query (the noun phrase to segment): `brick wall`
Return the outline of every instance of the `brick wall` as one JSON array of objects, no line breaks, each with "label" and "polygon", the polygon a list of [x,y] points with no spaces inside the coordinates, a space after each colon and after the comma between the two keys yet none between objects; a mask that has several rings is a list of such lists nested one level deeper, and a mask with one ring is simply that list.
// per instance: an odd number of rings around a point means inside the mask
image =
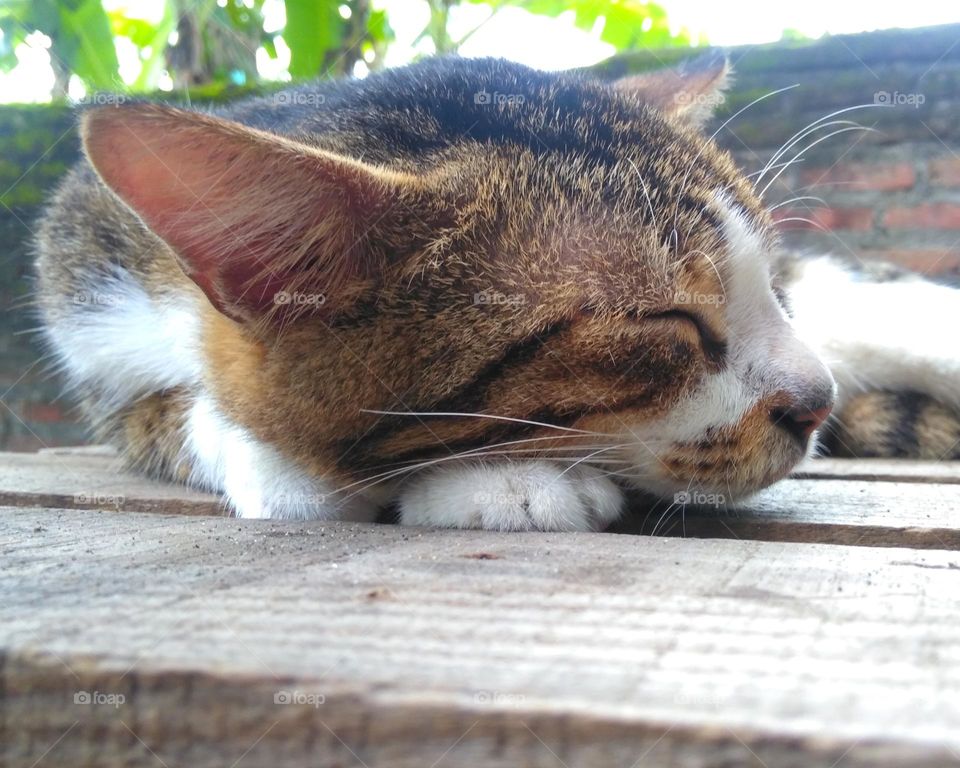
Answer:
[{"label": "brick wall", "polygon": [[[764,92],[797,84],[796,88],[763,101],[723,128],[718,137],[748,172],[762,167],[781,145],[810,122],[832,112],[858,105],[870,105],[832,118],[852,120],[871,131],[850,130],[819,142],[783,172],[764,198],[775,205],[800,195],[820,198],[789,203],[775,211],[786,234],[787,241],[805,249],[851,253],[860,258],[889,260],[923,272],[960,274],[960,24],[941,27],[830,38],[811,45],[780,48],[769,46],[734,49],[731,56],[738,73],[734,94],[714,126]],[[834,131],[855,127],[839,124],[813,132],[777,162],[787,161],[796,151]]]},{"label": "brick wall", "polygon": [[[829,38],[820,42],[738,47],[728,51],[737,73],[735,86],[710,129],[716,131],[726,119],[764,93],[794,85],[798,86],[754,105],[719,131],[717,136],[748,174],[760,169],[784,142],[805,126],[830,112],[861,104],[882,104],[842,115],[874,130],[868,133],[851,131],[820,142],[784,171],[765,196],[772,205],[803,194],[820,198],[787,204],[777,210],[789,243],[812,250],[851,253],[861,258],[891,260],[929,273],[960,273],[960,24],[922,30],[892,31]],[[59,397],[61,383],[45,369],[35,337],[27,331],[37,324],[26,309],[29,290],[29,235],[43,197],[78,153],[70,115],[62,108],[0,107],[0,302],[15,311],[0,314],[0,448],[19,450],[83,442],[86,433],[73,417],[69,399]],[[613,77],[671,61],[678,51],[623,54],[595,69],[602,75]],[[828,127],[795,146],[798,150],[830,131]]]}]

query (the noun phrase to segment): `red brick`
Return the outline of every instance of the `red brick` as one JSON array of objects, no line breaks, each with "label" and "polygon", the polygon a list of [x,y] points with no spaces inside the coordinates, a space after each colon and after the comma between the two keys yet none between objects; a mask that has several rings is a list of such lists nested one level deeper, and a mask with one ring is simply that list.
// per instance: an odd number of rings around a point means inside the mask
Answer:
[{"label": "red brick", "polygon": [[887,210],[883,217],[883,225],[887,227],[909,229],[953,229],[960,228],[960,204],[946,203],[928,203],[912,207],[900,207]]},{"label": "red brick", "polygon": [[[860,207],[826,208],[818,207],[809,209],[779,210],[774,212],[774,217],[778,220],[794,217],[801,217],[813,220],[819,227],[829,230],[852,230],[865,231],[873,228],[874,211],[870,208]],[[817,226],[801,221],[793,221],[784,223],[783,228],[788,229],[817,229]]]},{"label": "red brick", "polygon": [[28,422],[53,423],[65,421],[73,421],[64,412],[63,408],[59,404],[41,403],[26,403],[22,410],[22,418]]},{"label": "red brick", "polygon": [[855,191],[864,190],[874,190],[883,191],[911,189],[914,185],[917,178],[912,164],[904,163],[880,165],[862,164],[840,164],[835,166],[803,169],[799,175],[804,185],[831,185]]},{"label": "red brick", "polygon": [[951,157],[949,158],[943,158],[931,161],[929,165],[930,180],[932,184],[940,186],[948,186],[953,187],[960,186],[960,158]]},{"label": "red brick", "polygon": [[938,249],[895,250],[872,250],[859,252],[858,256],[866,260],[874,260],[887,261],[921,273],[929,274],[960,273],[960,248],[952,250]]}]

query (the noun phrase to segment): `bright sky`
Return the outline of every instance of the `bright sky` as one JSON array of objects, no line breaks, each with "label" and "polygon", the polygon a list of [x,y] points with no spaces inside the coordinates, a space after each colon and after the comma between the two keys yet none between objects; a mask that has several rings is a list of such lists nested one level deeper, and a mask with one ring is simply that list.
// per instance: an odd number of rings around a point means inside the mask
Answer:
[{"label": "bright sky", "polygon": [[[703,33],[712,44],[726,46],[779,40],[784,29],[794,29],[810,37],[894,27],[911,27],[960,22],[960,9],[943,0],[913,0],[909,3],[844,2],[840,0],[805,0],[791,3],[759,2],[755,0],[659,0],[674,25],[687,27],[695,36]],[[611,55],[612,48],[598,39],[598,34],[579,30],[574,26],[571,12],[554,19],[539,17],[514,8],[505,8],[480,28],[461,49],[465,56],[501,56],[544,69],[560,69],[589,65]],[[33,47],[21,46],[17,51],[21,64],[9,74],[0,74],[0,102],[44,101],[48,98],[54,80],[42,39],[37,39]],[[426,3],[416,0],[374,0],[373,6],[386,8],[397,38],[388,55],[388,65],[403,64],[419,52],[430,53],[430,44],[424,40],[414,49],[413,41],[426,25],[428,14]],[[455,39],[484,22],[489,15],[488,7],[466,3],[451,12],[451,33]],[[106,0],[109,8],[125,8],[133,15],[154,20],[161,14],[162,0]],[[135,79],[139,68],[136,52],[132,45],[118,49],[122,77],[130,83]],[[280,46],[280,61],[272,62],[263,53],[258,59],[263,76],[277,78],[288,61],[288,53]],[[283,5],[279,0],[266,0],[267,30],[283,27]],[[82,87],[74,83],[70,95],[83,96]]]}]

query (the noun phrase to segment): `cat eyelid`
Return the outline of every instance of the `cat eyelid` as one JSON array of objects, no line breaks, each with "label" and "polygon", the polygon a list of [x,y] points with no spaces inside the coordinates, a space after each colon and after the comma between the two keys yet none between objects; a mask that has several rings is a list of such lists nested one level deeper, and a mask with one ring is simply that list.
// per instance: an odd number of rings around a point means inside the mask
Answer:
[{"label": "cat eyelid", "polygon": [[633,315],[637,319],[673,319],[692,323],[695,327],[700,338],[705,357],[712,364],[721,365],[726,358],[727,350],[727,343],[711,326],[703,316],[686,308],[673,308],[641,316]]}]

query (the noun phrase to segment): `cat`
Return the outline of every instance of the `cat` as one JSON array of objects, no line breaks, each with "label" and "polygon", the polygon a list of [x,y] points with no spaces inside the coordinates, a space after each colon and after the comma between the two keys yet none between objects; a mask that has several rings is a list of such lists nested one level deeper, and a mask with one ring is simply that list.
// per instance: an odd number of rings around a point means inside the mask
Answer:
[{"label": "cat", "polygon": [[128,464],[149,475],[220,493],[238,517],[371,519],[391,504],[404,524],[508,530],[600,530],[624,513],[626,488],[668,497],[694,489],[736,500],[783,478],[815,448],[833,409],[835,445],[857,454],[957,456],[960,356],[917,334],[916,327],[960,327],[958,291],[914,277],[879,278],[828,257],[799,259],[782,248],[773,218],[749,181],[702,129],[730,74],[725,60],[712,55],[684,67],[603,83],[575,73],[544,73],[502,60],[439,58],[353,80],[299,86],[206,111],[132,102],[82,112],[83,159],[65,178],[42,220],[36,243],[37,299],[46,338],[98,439],[117,445]]}]

